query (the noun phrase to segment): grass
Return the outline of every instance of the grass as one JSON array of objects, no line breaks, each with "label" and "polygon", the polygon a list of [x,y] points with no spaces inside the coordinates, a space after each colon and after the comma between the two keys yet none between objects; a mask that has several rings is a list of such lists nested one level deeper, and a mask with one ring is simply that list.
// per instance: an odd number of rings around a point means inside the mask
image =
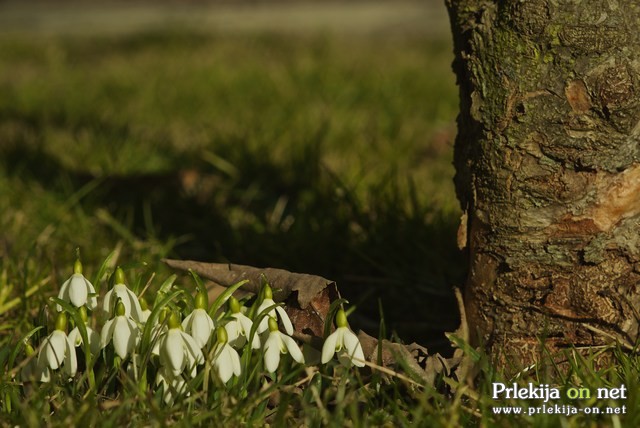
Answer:
[{"label": "grass", "polygon": [[[138,286],[151,282],[150,294],[171,274],[159,261],[166,257],[278,267],[335,279],[344,297],[357,307],[351,322],[377,337],[381,311],[390,335],[407,342],[415,340],[433,350],[447,351],[442,332],[455,330],[459,319],[450,286],[463,284],[465,262],[454,245],[459,214],[452,185],[452,145],[457,102],[448,41],[428,40],[419,35],[395,37],[341,37],[329,35],[223,34],[171,31],[153,31],[123,36],[80,37],[2,36],[0,44],[0,268],[0,363],[18,340],[37,325],[53,326],[48,300],[68,275],[79,246],[87,273],[96,274],[104,259],[113,252],[107,270],[121,264]],[[511,426],[517,423],[538,426],[638,426],[638,358],[617,351],[613,366],[597,371],[589,361],[572,355],[569,371],[529,372],[520,382],[614,387],[624,383],[631,393],[626,403],[560,400],[578,406],[627,404],[628,413],[622,417],[577,415],[496,416],[491,406],[531,406],[531,402],[517,399],[491,400],[490,383],[504,378],[481,357],[477,384],[451,389],[440,376],[434,387],[416,386],[372,369],[340,374],[328,371],[311,376],[298,370],[264,390],[254,381],[249,397],[223,388],[207,396],[197,395],[172,407],[161,406],[158,398],[125,385],[118,395],[107,388],[83,398],[88,385],[62,382],[23,389],[2,364],[0,424],[37,426],[202,424],[261,425],[326,425]]]}]

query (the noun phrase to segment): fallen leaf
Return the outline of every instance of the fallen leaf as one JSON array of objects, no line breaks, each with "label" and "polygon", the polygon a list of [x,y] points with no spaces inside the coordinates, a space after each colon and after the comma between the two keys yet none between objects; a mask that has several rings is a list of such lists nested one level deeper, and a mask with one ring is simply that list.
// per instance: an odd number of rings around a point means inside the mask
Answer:
[{"label": "fallen leaf", "polygon": [[[164,259],[165,263],[172,268],[185,271],[191,270],[216,285],[227,287],[243,280],[249,280],[242,287],[243,291],[257,294],[262,284],[263,274],[273,288],[275,302],[283,302],[295,328],[294,337],[318,350],[322,349],[324,327],[331,303],[340,298],[339,291],[335,282],[319,276],[291,272],[275,268],[258,268],[246,265],[211,263]],[[425,347],[415,343],[405,345],[385,340],[380,341],[360,330],[358,334],[365,357],[369,361],[387,368],[392,367],[396,370],[401,370],[414,380],[422,384],[433,386],[437,377],[441,375],[448,377],[455,376],[458,381],[454,386],[469,381],[473,374],[474,362],[466,349],[457,348],[451,358],[446,358],[438,354],[430,355]],[[456,288],[455,292],[461,316],[461,325],[456,331],[446,336],[458,340],[452,344],[463,343],[468,347],[469,333],[461,292]]]}]

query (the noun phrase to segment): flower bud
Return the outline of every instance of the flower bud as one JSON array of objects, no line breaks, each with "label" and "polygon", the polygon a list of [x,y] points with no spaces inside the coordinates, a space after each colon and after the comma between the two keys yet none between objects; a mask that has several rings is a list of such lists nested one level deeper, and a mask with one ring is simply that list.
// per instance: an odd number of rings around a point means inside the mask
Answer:
[{"label": "flower bud", "polygon": [[125,316],[126,312],[126,309],[124,304],[121,299],[118,299],[115,309],[115,316]]},{"label": "flower bud", "polygon": [[343,327],[348,327],[347,318],[345,313],[343,309],[339,309],[336,315],[336,324],[338,328]]},{"label": "flower bud", "polygon": [[216,330],[217,337],[217,341],[219,344],[223,344],[227,343],[228,339],[228,336],[225,328],[223,327],[218,327]]},{"label": "flower bud", "polygon": [[272,289],[268,284],[265,284],[264,287],[264,299],[271,299],[273,298],[273,294]]},{"label": "flower bud", "polygon": [[74,266],[74,274],[82,274],[82,265],[79,259],[75,261]]},{"label": "flower bud", "polygon": [[198,309],[202,309],[207,310],[208,308],[208,297],[207,293],[202,291],[198,291],[198,292],[195,299],[195,308]]},{"label": "flower bud", "polygon": [[66,312],[59,312],[56,318],[55,325],[55,330],[59,330],[63,332],[66,332],[67,326],[67,317],[65,313]]},{"label": "flower bud", "polygon": [[272,317],[269,317],[268,324],[269,330],[270,332],[279,331],[279,329],[278,324],[276,319]]},{"label": "flower bud", "polygon": [[115,273],[115,284],[124,284],[125,282],[125,278],[124,271],[119,267],[117,267]]},{"label": "flower bud", "polygon": [[239,301],[233,296],[232,295],[229,299],[229,306],[231,313],[240,313],[241,311],[241,306]]},{"label": "flower bud", "polygon": [[173,329],[180,328],[180,320],[177,314],[177,313],[172,311],[170,315],[169,314],[168,325],[168,329]]}]

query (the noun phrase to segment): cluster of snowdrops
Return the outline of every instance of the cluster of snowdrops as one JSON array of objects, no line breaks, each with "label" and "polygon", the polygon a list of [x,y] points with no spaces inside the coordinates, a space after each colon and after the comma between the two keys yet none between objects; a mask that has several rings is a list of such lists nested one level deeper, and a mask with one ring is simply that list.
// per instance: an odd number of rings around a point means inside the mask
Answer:
[{"label": "cluster of snowdrops", "polygon": [[[243,283],[230,287],[209,307],[207,291],[194,273],[198,288],[191,310],[181,321],[181,309],[173,303],[182,291],[169,288],[159,293],[152,308],[127,287],[123,270],[117,267],[113,275],[113,286],[104,296],[100,306],[94,286],[83,274],[80,261],[75,262],[73,275],[63,283],[57,298],[53,298],[57,310],[54,330],[35,349],[27,344],[27,355],[31,358],[22,371],[22,378],[47,382],[51,382],[53,372],[59,372],[61,377],[72,378],[78,371],[78,349],[82,350],[88,363],[100,357],[113,359],[113,365],[130,373],[135,377],[143,376],[141,368],[141,355],[151,355],[150,361],[156,368],[155,388],[161,388],[164,401],[171,404],[179,395],[188,394],[187,379],[195,377],[208,358],[211,376],[216,376],[225,385],[235,376],[240,376],[242,368],[240,356],[247,349],[261,352],[265,372],[275,376],[281,364],[281,355],[288,354],[295,363],[304,364],[305,360],[299,345],[292,337],[294,330],[291,320],[282,306],[274,302],[271,286],[265,280],[258,296],[248,309],[233,294]],[[336,354],[344,365],[365,366],[363,351],[357,337],[349,328],[344,310],[339,307],[334,312],[336,329],[325,337],[320,360],[326,365]],[[91,315],[98,310],[104,311],[103,318],[108,318],[99,332],[91,327]],[[75,327],[67,334],[69,322]]]}]

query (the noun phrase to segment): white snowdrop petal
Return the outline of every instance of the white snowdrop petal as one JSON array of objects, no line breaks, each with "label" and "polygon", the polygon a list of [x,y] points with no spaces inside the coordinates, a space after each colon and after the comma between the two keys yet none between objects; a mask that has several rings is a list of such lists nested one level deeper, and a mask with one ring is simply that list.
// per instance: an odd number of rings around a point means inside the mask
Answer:
[{"label": "white snowdrop petal", "polygon": [[225,383],[230,379],[234,372],[233,363],[231,360],[231,355],[229,351],[230,347],[225,343],[220,349],[216,349],[217,358],[214,360],[214,364],[218,370],[218,375],[222,382]]},{"label": "white snowdrop petal", "polygon": [[253,327],[253,322],[245,315],[241,313],[237,313],[232,315],[236,318],[237,322],[241,328],[242,334],[248,337],[250,334],[251,330]]},{"label": "white snowdrop petal", "polygon": [[262,317],[257,329],[257,333],[260,334],[264,332],[268,329],[268,320],[270,316],[275,318],[275,311],[276,310],[272,309],[265,313],[269,315],[263,316],[263,312],[268,308],[275,304],[272,299],[265,299],[258,308],[256,312],[257,320],[262,316]]},{"label": "white snowdrop petal", "polygon": [[112,338],[115,325],[115,319],[111,319],[106,321],[101,333],[100,342],[100,349],[105,348]]},{"label": "white snowdrop petal", "polygon": [[50,382],[51,380],[51,376],[50,371],[48,366],[44,366],[40,368],[40,382]]},{"label": "white snowdrop petal", "polygon": [[288,352],[295,361],[302,364],[304,363],[304,357],[300,349],[294,339],[281,333],[281,339],[285,344],[287,348]]},{"label": "white snowdrop petal", "polygon": [[179,329],[170,329],[167,334],[166,338],[163,342],[161,351],[165,356],[170,368],[173,372],[174,375],[179,375],[184,368],[184,349]]},{"label": "white snowdrop petal", "polygon": [[[69,292],[69,285],[71,281],[71,279],[67,279],[62,285],[58,295],[58,298],[65,301],[70,301]],[[60,312],[63,310],[62,305],[61,307],[58,303],[56,306],[57,311]]]},{"label": "white snowdrop petal", "polygon": [[278,335],[272,334],[277,332],[272,332],[269,336],[265,343],[264,358],[265,368],[270,372],[275,372],[279,364],[280,359],[281,345],[281,341]]},{"label": "white snowdrop petal", "polygon": [[344,344],[345,350],[351,360],[353,364],[359,367],[364,367],[365,365],[363,361],[365,359],[363,351],[360,343],[356,335],[352,331],[348,330],[344,334]]},{"label": "white snowdrop petal", "polygon": [[45,346],[46,356],[49,367],[54,370],[58,369],[64,361],[65,355],[65,345],[67,339],[65,333],[59,330],[54,330],[49,336]]},{"label": "white snowdrop petal", "polygon": [[70,278],[69,291],[69,297],[72,304],[77,307],[80,307],[86,304],[88,295],[88,288],[85,281],[83,276],[80,274],[75,274]]},{"label": "white snowdrop petal", "polygon": [[89,296],[87,301],[86,304],[88,308],[92,310],[96,308],[97,306],[97,297],[95,289],[91,282],[87,280],[87,279],[83,277],[84,280],[87,287],[88,292]]},{"label": "white snowdrop petal", "polygon": [[121,284],[122,288],[121,288],[123,295],[122,299],[128,302],[129,311],[130,317],[137,321],[141,323],[141,316],[142,310],[139,302],[136,295],[123,284]]},{"label": "white snowdrop petal", "polygon": [[129,294],[127,292],[128,290],[125,284],[115,284],[113,288],[114,293],[116,297],[115,299],[114,306],[116,303],[118,298],[120,298],[124,306],[125,310],[125,316],[131,316],[131,303]]},{"label": "white snowdrop petal", "polygon": [[228,342],[231,343],[235,342],[241,334],[241,330],[242,326],[240,324],[237,318],[230,321],[226,324],[224,326],[227,334]]},{"label": "white snowdrop petal", "polygon": [[77,370],[77,358],[75,348],[73,344],[66,336],[65,339],[65,359],[64,368],[68,375],[72,377],[76,374]]},{"label": "white snowdrop petal", "polygon": [[282,322],[285,329],[285,331],[288,335],[292,335],[294,331],[293,326],[289,317],[285,310],[280,306],[276,306],[276,310]]},{"label": "white snowdrop petal", "polygon": [[[251,336],[251,331],[253,327],[253,324],[251,320],[247,317],[243,315],[243,320],[246,320],[247,325],[243,327],[247,338],[248,340]],[[260,341],[260,337],[258,332],[257,331],[253,333],[252,342],[252,348],[255,349],[259,349],[261,344]],[[240,321],[243,322],[245,321]]]},{"label": "white snowdrop petal", "polygon": [[218,364],[218,375],[221,380],[223,383],[227,383],[233,374],[233,372],[232,367],[228,364],[226,364],[226,361],[220,361]]},{"label": "white snowdrop petal", "polygon": [[236,350],[227,345],[227,352],[229,353],[231,362],[232,363],[233,371],[236,376],[240,376],[241,372],[241,367],[240,358]]},{"label": "white snowdrop petal", "polygon": [[153,326],[151,335],[151,339],[153,343],[151,353],[154,355],[160,356],[160,346],[162,341],[163,341],[166,334],[167,330],[166,326],[162,326],[158,324],[158,325]]},{"label": "white snowdrop petal", "polygon": [[321,360],[322,364],[325,364],[331,360],[334,355],[336,351],[336,346],[338,338],[338,330],[336,330],[327,337],[323,345],[322,350],[322,355]]},{"label": "white snowdrop petal", "polygon": [[104,297],[103,305],[103,309],[105,313],[106,312],[110,315],[111,315],[113,308],[112,301],[111,303],[113,292],[114,294],[114,290],[113,288],[107,292]]},{"label": "white snowdrop petal", "polygon": [[191,365],[200,364],[204,363],[204,356],[198,344],[194,338],[186,333],[178,330],[181,336],[183,342],[182,346],[185,351],[189,357]]},{"label": "white snowdrop petal", "polygon": [[207,313],[202,309],[195,309],[192,314],[194,315],[191,321],[191,325],[188,331],[195,341],[199,348],[203,348],[208,341],[213,331],[213,322]]},{"label": "white snowdrop petal", "polygon": [[139,322],[141,322],[142,318],[142,309],[138,299],[136,295],[131,291],[127,289],[127,290],[130,294],[131,302],[131,310],[132,312],[131,317],[135,320]]},{"label": "white snowdrop petal", "polygon": [[193,317],[195,311],[192,311],[190,314],[185,317],[181,324],[183,329],[188,332],[191,330],[191,325]]},{"label": "white snowdrop petal", "polygon": [[138,344],[140,340],[140,331],[137,325],[132,319],[128,318],[126,318],[127,323],[132,334],[131,335],[129,341],[129,349],[128,347],[129,352],[132,352]]},{"label": "white snowdrop petal", "polygon": [[135,332],[131,328],[124,316],[116,316],[114,323],[112,339],[115,351],[120,358],[125,359],[131,348],[132,341],[135,345],[135,337],[132,337]]},{"label": "white snowdrop petal", "polygon": [[76,347],[80,346],[82,343],[82,338],[79,331],[78,327],[76,327],[69,333],[68,338]]}]

